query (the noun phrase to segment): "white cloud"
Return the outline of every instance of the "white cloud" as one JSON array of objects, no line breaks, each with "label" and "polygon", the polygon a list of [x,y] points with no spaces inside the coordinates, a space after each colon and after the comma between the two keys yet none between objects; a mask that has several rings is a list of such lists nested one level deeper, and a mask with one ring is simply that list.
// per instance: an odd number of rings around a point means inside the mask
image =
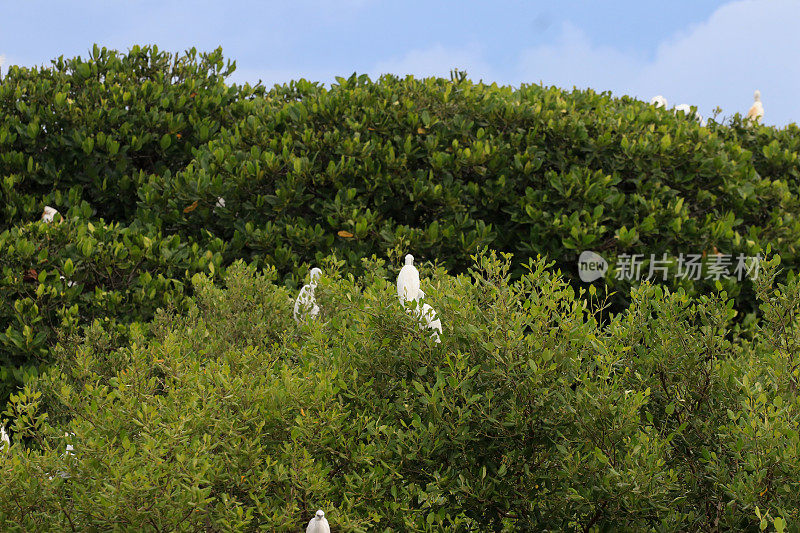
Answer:
[{"label": "white cloud", "polygon": [[413,50],[400,57],[379,62],[370,72],[370,77],[374,79],[385,73],[390,73],[400,76],[412,74],[416,77],[428,77],[432,76],[449,77],[451,69],[466,71],[472,80],[483,79],[487,81],[493,80],[492,71],[485,59],[481,48],[474,44],[463,48],[449,48],[438,44],[430,48]]},{"label": "white cloud", "polygon": [[593,47],[584,33],[571,24],[565,23],[558,41],[552,44],[539,46],[522,52],[519,59],[520,81],[531,83],[541,82],[547,85],[556,85],[570,89],[574,86],[581,88],[591,87],[600,90],[625,91],[627,82],[641,70],[642,63],[634,58],[609,47]]},{"label": "white cloud", "polygon": [[564,25],[559,41],[554,44],[533,48],[520,53],[519,78],[515,81],[538,82],[570,88],[574,85],[636,96],[646,100],[656,94],[664,94],[672,105],[682,103],[697,105],[701,113],[708,117],[716,106],[722,107],[725,115],[747,111],[752,102],[752,94],[755,89],[761,89],[764,104],[766,122],[779,125],[800,120],[800,109],[797,105],[796,88],[800,83],[800,66],[795,56],[800,47],[800,32],[796,28],[800,15],[800,3],[795,0],[740,0],[720,7],[705,22],[698,24],[662,43],[653,58],[642,58],[607,47],[593,46],[581,31],[569,25]]},{"label": "white cloud", "polygon": [[652,57],[632,51],[622,51],[612,47],[593,44],[583,31],[568,22],[562,26],[560,36],[552,43],[519,51],[516,70],[503,73],[494,70],[480,46],[448,47],[439,44],[429,48],[412,50],[403,55],[378,62],[369,72],[372,78],[388,72],[399,75],[412,74],[416,76],[448,76],[451,68],[466,70],[471,78],[508,84],[541,83],[570,89],[574,86],[634,96],[646,101],[658,93],[666,96],[671,106],[683,103],[697,106],[702,116],[711,116],[715,107],[722,107],[724,116],[737,112],[745,113],[752,103],[753,90],[760,89],[764,103],[766,123],[780,125],[800,121],[800,108],[797,104],[796,87],[800,86],[800,64],[794,56],[800,48],[800,32],[796,28],[800,15],[800,3],[795,0],[738,0],[718,8],[706,21],[692,26],[661,43]]}]

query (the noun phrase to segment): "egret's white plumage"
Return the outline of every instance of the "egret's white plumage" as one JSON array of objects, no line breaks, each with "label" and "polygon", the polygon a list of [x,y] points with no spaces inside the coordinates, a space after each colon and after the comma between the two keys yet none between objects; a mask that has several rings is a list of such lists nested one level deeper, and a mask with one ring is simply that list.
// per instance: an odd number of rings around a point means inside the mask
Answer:
[{"label": "egret's white plumage", "polygon": [[687,117],[691,117],[698,121],[702,126],[706,125],[702,115],[692,110],[691,106],[687,104],[681,104],[674,107],[674,112],[683,111]]},{"label": "egret's white plumage", "polygon": [[313,318],[317,316],[319,312],[319,308],[316,303],[314,294],[318,279],[321,275],[322,271],[318,268],[313,268],[310,273],[310,279],[309,284],[303,286],[299,293],[295,303],[293,316],[298,323],[307,316]]},{"label": "egret's white plumage", "polygon": [[11,444],[10,439],[6,431],[5,424],[0,427],[0,447],[4,452],[8,452],[10,448]]},{"label": "egret's white plumage", "polygon": [[[70,455],[74,456],[75,455],[73,445],[67,443],[66,448],[65,455]],[[73,433],[66,433],[64,434],[65,438],[69,437],[73,437],[76,435]]]},{"label": "egret's white plumage", "polygon": [[661,107],[666,108],[668,104],[666,98],[661,95],[656,95],[658,96],[653,97],[650,102],[651,104],[658,108]]},{"label": "egret's white plumage", "polygon": [[[424,327],[422,322],[419,327],[434,330],[431,335],[436,343],[440,343],[440,336],[442,332],[442,327],[441,322],[437,315],[436,311],[428,303],[421,303],[417,309],[417,317],[425,321]],[[418,293],[420,299],[424,299],[425,295],[421,289]]]},{"label": "egret's white plumage", "polygon": [[398,296],[401,302],[417,300],[419,297],[420,283],[419,272],[413,265],[414,257],[410,254],[405,255],[405,264],[400,271],[397,278],[397,288]]},{"label": "egret's white plumage", "polygon": [[[62,457],[75,456],[74,448],[72,444],[67,444],[64,454],[62,454]],[[56,475],[64,479],[70,478],[70,475],[66,472],[62,470],[56,471]],[[73,438],[75,433],[64,433],[65,438],[72,436]],[[47,475],[49,480],[53,480],[55,476],[51,475]]]},{"label": "egret's white plumage", "polygon": [[330,533],[330,527],[328,521],[325,517],[324,511],[318,510],[315,515],[310,521],[307,527],[306,533]]},{"label": "egret's white plumage", "polygon": [[225,200],[222,196],[218,197],[215,207],[224,208],[226,204],[225,205]]},{"label": "egret's white plumage", "polygon": [[53,222],[55,215],[59,213],[57,210],[49,206],[45,206],[43,213],[41,217],[41,220],[47,223]]},{"label": "egret's white plumage", "polygon": [[756,123],[756,124],[760,124],[763,118],[764,114],[764,110],[763,105],[761,101],[761,95],[759,90],[754,91],[754,103],[750,108],[746,116],[746,121],[752,121]]}]

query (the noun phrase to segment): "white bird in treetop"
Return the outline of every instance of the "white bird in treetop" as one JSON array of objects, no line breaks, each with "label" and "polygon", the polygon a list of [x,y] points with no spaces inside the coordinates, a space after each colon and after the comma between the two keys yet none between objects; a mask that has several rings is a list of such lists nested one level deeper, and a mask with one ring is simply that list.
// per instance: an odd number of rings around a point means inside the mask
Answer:
[{"label": "white bird in treetop", "polygon": [[656,95],[658,96],[653,97],[650,102],[651,104],[658,108],[661,107],[666,108],[667,106],[667,102],[666,98],[661,95]]},{"label": "white bird in treetop", "polygon": [[43,213],[41,217],[41,220],[47,223],[53,222],[55,215],[59,213],[57,210],[49,206],[45,206]]},{"label": "white bird in treetop", "polygon": [[222,196],[218,197],[215,207],[224,208],[226,204],[225,205],[225,200]]},{"label": "white bird in treetop", "polygon": [[674,112],[683,111],[687,117],[692,117],[698,121],[703,126],[705,126],[705,122],[702,116],[691,108],[688,104],[680,104],[674,108]]},{"label": "white bird in treetop", "polygon": [[318,510],[315,515],[310,521],[307,527],[306,533],[330,533],[330,527],[328,522],[324,515],[325,515],[324,511]]},{"label": "white bird in treetop", "polygon": [[397,292],[401,303],[405,304],[406,301],[411,301],[419,299],[420,284],[419,271],[413,266],[414,256],[408,253],[405,257],[405,264],[400,271],[397,278]]},{"label": "white bird in treetop", "polygon": [[[442,327],[441,322],[432,306],[426,303],[422,303],[417,309],[416,311],[418,318],[425,321],[425,325],[420,324],[420,328],[426,328],[434,330],[431,335],[436,343],[440,343],[440,336],[442,332]],[[425,295],[423,291],[419,289],[419,298],[424,299]]]},{"label": "white bird in treetop", "polygon": [[314,293],[318,280],[322,272],[320,268],[313,268],[310,272],[310,279],[309,284],[303,286],[299,293],[295,302],[293,315],[295,320],[299,323],[305,316],[309,316],[313,318],[317,316],[319,312],[319,308],[316,303]]},{"label": "white bird in treetop", "polygon": [[763,105],[761,101],[761,95],[759,90],[754,91],[754,103],[750,108],[746,116],[746,121],[753,121],[759,125],[764,115],[764,110]]},{"label": "white bird in treetop", "polygon": [[5,424],[0,427],[0,448],[7,453],[10,448],[11,444],[10,439],[6,431]]}]

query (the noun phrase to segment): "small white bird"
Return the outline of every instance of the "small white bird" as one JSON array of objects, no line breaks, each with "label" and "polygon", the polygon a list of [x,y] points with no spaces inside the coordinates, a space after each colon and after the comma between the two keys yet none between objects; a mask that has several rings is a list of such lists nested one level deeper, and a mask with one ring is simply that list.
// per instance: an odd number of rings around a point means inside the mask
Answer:
[{"label": "small white bird", "polygon": [[330,527],[328,521],[325,517],[324,511],[318,510],[315,515],[310,521],[307,527],[306,533],[330,533]]},{"label": "small white bird", "polygon": [[[75,456],[74,448],[72,444],[67,444],[64,454],[62,454],[62,457]],[[70,475],[66,472],[62,470],[57,470],[55,474],[63,479],[70,479]],[[73,438],[75,433],[64,433],[65,438],[72,436]],[[53,481],[54,477],[53,474],[48,474],[48,479]]]},{"label": "small white bird", "polygon": [[43,213],[41,217],[41,220],[47,223],[53,222],[55,215],[59,213],[57,210],[49,206],[45,206]]},{"label": "small white bird", "polygon": [[413,265],[414,257],[410,254],[405,255],[405,264],[400,271],[397,278],[397,292],[401,303],[405,304],[406,301],[419,299],[420,281],[419,272]]},{"label": "small white bird", "polygon": [[745,121],[748,122],[752,121],[756,123],[756,124],[760,124],[763,118],[764,114],[764,110],[763,105],[761,101],[761,95],[759,90],[754,91],[754,103],[750,108],[746,116]]},{"label": "small white bird", "polygon": [[222,196],[218,197],[215,207],[224,208],[226,204],[225,205],[225,200]]},{"label": "small white bird", "polygon": [[316,303],[314,294],[318,279],[321,275],[322,271],[318,268],[313,268],[310,272],[310,279],[309,284],[303,286],[299,293],[295,302],[293,315],[296,322],[300,322],[305,316],[309,316],[313,318],[317,316],[319,312],[319,308]]},{"label": "small white bird", "polygon": [[661,107],[666,108],[668,104],[666,98],[661,95],[657,95],[651,99],[650,103],[656,107],[657,108]]},{"label": "small white bird", "polygon": [[[420,328],[422,329],[426,328],[434,330],[431,336],[436,343],[440,343],[440,336],[442,332],[442,327],[441,322],[432,306],[426,303],[422,303],[417,309],[417,315],[421,320],[425,320],[425,325],[420,324]],[[424,299],[425,295],[423,291],[419,290],[418,294],[420,299]]]},{"label": "small white bird", "polygon": [[[67,443],[65,453],[64,455],[70,455],[74,456],[75,455],[73,445]],[[65,439],[66,438],[73,437],[76,435],[74,433],[70,432],[64,434]]]},{"label": "small white bird", "polygon": [[0,449],[3,449],[3,451],[8,452],[10,448],[11,444],[10,439],[6,431],[5,424],[0,427]]},{"label": "small white bird", "polygon": [[674,112],[683,111],[686,117],[692,117],[699,122],[702,126],[706,125],[705,121],[701,115],[695,111],[693,111],[691,107],[687,104],[680,104],[674,108]]}]

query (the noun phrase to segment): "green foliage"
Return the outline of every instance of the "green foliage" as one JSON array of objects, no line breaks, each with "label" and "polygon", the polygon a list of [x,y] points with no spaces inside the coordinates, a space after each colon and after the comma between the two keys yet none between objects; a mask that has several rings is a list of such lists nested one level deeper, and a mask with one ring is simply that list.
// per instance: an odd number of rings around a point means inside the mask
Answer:
[{"label": "green foliage", "polygon": [[180,171],[192,158],[192,150],[246,115],[246,99],[262,92],[261,88],[227,86],[223,80],[235,69],[235,64],[223,62],[221,50],[199,55],[193,48],[181,56],[162,52],[156,47],[133,47],[126,55],[95,46],[88,58],[56,59],[49,68],[30,69],[12,66],[0,83],[0,178],[3,184],[0,196],[0,229],[27,220],[41,212],[42,205],[49,204],[63,211],[76,205],[63,196],[73,187],[79,187],[82,200],[89,202],[95,214],[108,220],[130,222],[136,208],[137,189],[149,175]]},{"label": "green foliage", "polygon": [[[168,54],[153,47],[134,47],[125,54],[95,47],[88,58],[56,59],[49,68],[11,68],[0,81],[0,390],[0,399],[17,390],[10,408],[15,446],[0,466],[0,520],[6,529],[295,530],[320,507],[344,530],[540,529],[783,530],[798,522],[797,385],[800,380],[800,338],[797,331],[800,170],[798,129],[744,125],[740,117],[702,127],[691,118],[604,93],[523,85],[519,89],[472,83],[461,73],[450,80],[352,76],[328,88],[302,80],[273,88],[225,83],[236,64],[223,61],[221,52]],[[755,284],[708,280],[636,285],[608,276],[604,313],[591,307],[599,284],[579,289],[575,263],[581,250],[592,249],[611,261],[621,253],[675,257],[678,253],[753,255],[771,248],[781,255],[782,275],[770,264]],[[433,281],[424,289],[446,326],[442,345],[435,345],[397,304],[385,260],[395,264],[409,251]],[[325,265],[327,276],[318,289],[321,319],[297,326],[291,319],[291,294],[312,264]],[[471,256],[485,247],[516,254],[514,261]],[[35,222],[46,204],[61,211],[54,223]],[[67,440],[79,452],[64,457]],[[554,275],[538,255],[565,274]],[[226,291],[212,284],[224,275]]]},{"label": "green foliage", "polygon": [[[158,308],[185,309],[188,279],[195,273],[204,271],[214,273],[223,259],[220,251],[202,250],[198,245],[182,242],[179,236],[164,237],[159,234],[147,233],[115,224],[92,223],[71,219],[58,223],[37,222],[12,228],[0,233],[0,299],[11,304],[0,306],[0,353],[7,375],[3,376],[6,386],[15,387],[21,379],[12,369],[46,362],[59,334],[70,335],[79,332],[81,327],[96,321],[110,324],[149,320]],[[214,249],[221,250],[224,244],[217,242]],[[2,396],[6,399],[9,391],[5,390]]]},{"label": "green foliage", "polygon": [[[589,90],[568,92],[534,85],[515,89],[456,80],[383,77],[375,82],[353,75],[328,89],[302,80],[271,90],[264,99],[253,100],[249,116],[196,151],[194,160],[182,171],[155,176],[140,189],[139,220],[201,240],[206,232],[230,241],[229,256],[276,266],[282,275],[296,278],[333,250],[358,272],[359,258],[374,254],[392,259],[411,249],[418,258],[437,261],[454,273],[466,271],[470,255],[485,246],[515,253],[514,276],[519,276],[527,259],[545,254],[573,280],[580,251],[594,249],[611,261],[612,273],[619,253],[675,258],[681,253],[755,255],[771,244],[795,270],[800,229],[796,171],[798,149],[789,129],[759,128],[760,137],[743,147],[736,136],[738,125],[701,127],[697,121],[635,101]],[[757,310],[752,289],[728,280],[722,282],[742,313]],[[629,281],[606,280],[617,294],[611,301],[616,312],[628,305]],[[715,282],[683,280],[677,284],[693,295],[712,291]],[[214,207],[220,195],[227,201],[224,208]],[[673,261],[669,277],[672,283],[677,266]],[[768,164],[779,157],[782,165]]]},{"label": "green foliage", "polygon": [[[128,322],[151,319],[157,307],[182,304],[191,275],[198,271],[221,266],[221,244],[209,235],[201,246],[176,235],[166,235],[134,223],[138,188],[152,176],[180,171],[192,158],[193,150],[245,116],[249,98],[264,93],[261,87],[229,86],[224,82],[236,66],[223,61],[221,50],[199,55],[193,48],[180,56],[162,52],[156,47],[133,47],[126,55],[95,46],[88,59],[56,59],[49,68],[28,69],[12,66],[0,82],[0,232],[0,291],[4,304],[0,311],[0,400],[30,372],[49,359],[59,327],[68,335],[95,320]],[[28,223],[38,218],[44,205],[55,206],[70,223],[55,230]]]},{"label": "green foliage", "polygon": [[[769,245],[780,254],[788,271],[796,270],[799,229],[797,128],[745,127],[736,116],[727,126],[712,122],[706,129],[690,118],[609,94],[524,85],[518,89],[473,83],[461,73],[449,80],[385,77],[373,82],[363,75],[340,79],[330,88],[303,80],[270,89],[226,84],[236,64],[224,61],[220,50],[199,55],[194,49],[175,55],[137,45],[125,53],[94,47],[88,58],[56,59],[49,68],[11,68],[0,81],[0,228],[15,236],[49,204],[79,224],[111,225],[150,240],[157,247],[177,235],[194,257],[221,254],[217,270],[239,259],[277,268],[280,280],[294,287],[310,268],[334,252],[352,273],[362,275],[361,258],[375,255],[392,261],[411,250],[420,262],[430,261],[456,273],[467,272],[472,254],[486,246],[516,254],[511,277],[521,277],[527,260],[545,255],[576,285],[576,259],[583,249],[595,250],[612,262],[621,253],[675,257],[679,253],[754,255]],[[0,356],[32,364],[52,350],[53,331],[42,337],[28,321],[0,343]],[[737,321],[752,321],[758,305],[750,285],[722,279],[723,289],[736,300]],[[76,296],[54,313],[72,316],[81,327],[98,315]],[[607,276],[612,311],[627,308],[630,282]],[[16,251],[0,254],[0,268],[17,276],[37,267]],[[113,276],[84,270],[84,288],[114,293]],[[673,281],[667,284],[696,296],[714,290],[714,280]],[[11,307],[27,306],[31,294],[5,279],[3,293]],[[179,293],[196,270],[181,263],[168,278]],[[150,317],[155,304],[130,312],[124,304],[115,315],[124,323]],[[6,332],[13,322],[7,310],[0,318],[0,331]]]},{"label": "green foliage", "polygon": [[[772,289],[773,263],[757,289],[765,313],[756,341],[731,336],[732,303],[726,294],[696,299],[646,284],[632,294],[633,307],[603,327],[595,311],[540,259],[516,283],[509,279],[510,260],[482,254],[469,274],[451,278],[440,269],[424,272],[423,289],[444,323],[443,343],[435,345],[398,303],[382,259],[364,261],[364,283],[329,268],[317,287],[319,319],[298,325],[291,318],[292,293],[274,283],[278,275],[274,268],[260,274],[238,262],[226,271],[224,291],[203,274],[194,277],[195,295],[185,314],[159,313],[149,332],[132,325],[124,348],[108,349],[119,341],[98,322],[85,340],[71,339],[59,352],[59,367],[29,381],[5,413],[14,420],[11,450],[0,466],[0,520],[6,529],[296,531],[321,507],[335,528],[343,531],[540,530],[756,530],[770,526],[780,531],[798,522],[800,453],[796,386],[800,285],[795,281]],[[74,446],[74,455],[64,454],[67,443]]]}]

